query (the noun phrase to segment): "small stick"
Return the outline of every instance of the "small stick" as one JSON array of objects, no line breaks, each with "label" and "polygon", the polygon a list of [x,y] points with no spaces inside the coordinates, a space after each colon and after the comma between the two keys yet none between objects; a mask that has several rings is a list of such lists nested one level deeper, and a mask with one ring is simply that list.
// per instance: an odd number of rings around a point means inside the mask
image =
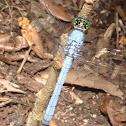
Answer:
[{"label": "small stick", "polygon": [[29,54],[32,48],[32,46],[30,46],[30,47],[26,53],[24,58],[18,70],[17,69],[17,74],[21,74],[20,73],[23,67],[29,56]]},{"label": "small stick", "polygon": [[81,10],[78,15],[78,17],[79,17],[83,16],[87,18],[93,8],[98,1],[97,0],[93,0],[91,1],[86,1],[86,2],[83,6]]},{"label": "small stick", "polygon": [[0,108],[8,104],[14,100],[10,99],[9,100],[4,102],[0,103]]},{"label": "small stick", "polygon": [[116,43],[117,50],[119,47],[119,32],[118,27],[119,29],[118,18],[118,13],[116,11],[116,32],[117,36]]},{"label": "small stick", "polygon": [[125,26],[124,25],[122,21],[122,20],[119,19],[119,23],[123,30],[124,34],[126,34]]}]

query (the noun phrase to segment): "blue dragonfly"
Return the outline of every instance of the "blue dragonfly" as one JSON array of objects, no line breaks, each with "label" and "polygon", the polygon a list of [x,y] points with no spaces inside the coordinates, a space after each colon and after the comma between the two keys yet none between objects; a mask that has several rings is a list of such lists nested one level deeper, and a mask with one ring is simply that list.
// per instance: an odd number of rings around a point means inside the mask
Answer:
[{"label": "blue dragonfly", "polygon": [[43,126],[48,126],[48,125],[52,118],[57,104],[60,93],[61,93],[62,87],[64,83],[68,72],[73,62],[73,59],[78,57],[80,49],[83,44],[84,38],[84,31],[85,31],[89,28],[90,24],[90,22],[83,16],[81,17],[79,17],[75,18],[73,23],[74,25],[74,29],[76,30],[73,30],[73,31],[70,35],[68,39],[68,42],[65,49],[66,58],[65,59],[59,76],[58,81],[57,83],[54,91],[51,98],[46,110],[43,121]]}]

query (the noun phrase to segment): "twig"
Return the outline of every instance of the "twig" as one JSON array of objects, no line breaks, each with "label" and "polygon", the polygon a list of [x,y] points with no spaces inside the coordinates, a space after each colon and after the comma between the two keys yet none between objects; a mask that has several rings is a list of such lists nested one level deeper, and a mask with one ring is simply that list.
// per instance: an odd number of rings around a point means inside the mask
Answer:
[{"label": "twig", "polygon": [[14,100],[10,99],[9,100],[4,102],[0,103],[0,107],[2,107],[8,104]]},{"label": "twig", "polygon": [[41,122],[43,118],[43,112],[48,102],[49,98],[51,95],[55,87],[58,75],[57,69],[55,69],[52,65],[52,68],[50,70],[49,77],[47,81],[46,86],[40,90],[37,94],[37,97],[35,102],[34,107],[32,111],[31,113],[30,111],[28,118],[26,126],[40,126],[41,124]]},{"label": "twig", "polygon": [[124,25],[122,21],[122,20],[119,19],[119,23],[123,30],[124,34],[126,34],[125,26]]},{"label": "twig", "polygon": [[116,47],[119,48],[119,32],[118,27],[119,29],[118,20],[118,13],[116,11],[116,32],[117,36],[116,43]]},{"label": "twig", "polygon": [[10,19],[11,23],[10,28],[10,32],[11,36],[13,36],[12,31],[13,24],[12,21],[13,23],[12,19],[13,21],[12,16],[12,10],[10,6],[6,0],[4,0],[8,7],[9,11]]},{"label": "twig", "polygon": [[17,88],[19,88],[18,84],[17,86],[16,84],[4,79],[0,79],[0,82],[3,86],[3,88],[0,88],[0,93],[6,92],[10,92],[23,93],[24,95],[25,92]]},{"label": "twig", "polygon": [[79,16],[83,16],[88,17],[88,16],[95,5],[98,1],[96,0],[95,0],[88,2],[87,0],[86,2],[83,6],[81,10],[78,15]]},{"label": "twig", "polygon": [[30,47],[26,53],[26,54],[18,70],[17,69],[17,74],[21,74],[20,73],[23,67],[29,56],[29,54],[32,48],[32,46],[30,46]]},{"label": "twig", "polygon": [[4,102],[10,99],[8,98],[1,98],[0,96],[0,102]]}]

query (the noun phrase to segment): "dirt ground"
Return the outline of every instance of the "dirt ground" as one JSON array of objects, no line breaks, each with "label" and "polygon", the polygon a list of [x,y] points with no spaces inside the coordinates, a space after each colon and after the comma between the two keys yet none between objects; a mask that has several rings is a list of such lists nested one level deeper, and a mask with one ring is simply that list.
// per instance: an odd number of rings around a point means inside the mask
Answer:
[{"label": "dirt ground", "polygon": [[[126,40],[125,36],[126,14],[126,4],[125,0],[99,0],[99,2],[95,5],[88,18],[90,19],[91,25],[89,29],[85,34],[85,43],[80,54],[81,56],[75,60],[73,64],[71,69],[78,70],[86,69],[89,73],[88,74],[92,73],[96,76],[104,79],[105,83],[99,82],[103,85],[103,88],[98,87],[84,86],[77,84],[72,85],[72,83],[68,84],[69,83],[64,84],[53,119],[54,122],[59,126],[126,126],[126,115],[122,122],[122,125],[114,125],[111,121],[112,117],[100,110],[100,106],[103,104],[106,94],[110,94],[112,100],[118,102],[121,106],[120,113],[126,113],[126,97],[125,95],[126,91],[126,87],[125,83],[126,79],[126,56],[125,51]],[[67,33],[69,34],[73,28],[72,23],[60,20],[48,13],[44,6],[40,4],[38,0],[0,0],[0,34],[4,34],[11,35],[10,40],[11,44],[1,44],[4,40],[7,42],[7,36],[1,37],[0,35],[0,105],[0,126],[24,126],[26,125],[29,112],[33,109],[36,98],[36,94],[40,89],[44,87],[45,82],[39,82],[41,81],[40,77],[44,72],[49,71],[54,61],[54,58],[49,59],[43,58],[35,54],[34,49],[29,53],[30,57],[24,65],[20,74],[17,74],[17,70],[18,70],[22,62],[23,58],[18,57],[23,57],[29,48],[22,48],[16,51],[13,49],[17,49],[15,42],[16,36],[21,35],[21,29],[18,24],[18,17],[24,17],[28,18],[31,23],[33,27],[36,27],[45,51],[50,54],[55,55],[56,51],[61,43],[60,43],[62,35]],[[52,0],[56,3],[64,8],[71,18],[76,17],[80,11],[77,7],[76,0]],[[115,25],[114,30],[112,28],[112,34],[107,39],[107,45],[100,42],[102,41],[104,42],[105,33],[106,31],[112,23],[116,23],[117,17],[116,12],[118,15],[118,20],[123,21],[124,27],[119,24],[119,26]],[[121,96],[116,95],[116,90],[110,88],[109,86],[109,91],[103,89],[107,88],[106,87],[106,82],[109,82],[123,92],[123,95]],[[108,50],[99,58],[94,61],[92,59],[99,50],[104,47]],[[119,44],[117,44],[117,31],[119,31]],[[82,84],[87,82],[83,82],[83,80],[78,81]],[[123,35],[124,39],[120,40]],[[110,93],[112,89],[114,92]],[[44,79],[47,80],[46,76]],[[117,9],[120,7],[122,9]],[[14,60],[14,56],[16,57]]]}]

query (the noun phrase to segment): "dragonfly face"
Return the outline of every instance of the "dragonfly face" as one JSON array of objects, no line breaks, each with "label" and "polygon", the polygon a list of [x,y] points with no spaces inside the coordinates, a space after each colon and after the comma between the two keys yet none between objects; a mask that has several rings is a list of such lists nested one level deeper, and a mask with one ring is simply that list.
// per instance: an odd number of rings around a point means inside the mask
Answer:
[{"label": "dragonfly face", "polygon": [[77,17],[73,20],[73,24],[75,29],[81,28],[83,32],[87,30],[90,26],[90,22],[83,16],[81,17]]}]

